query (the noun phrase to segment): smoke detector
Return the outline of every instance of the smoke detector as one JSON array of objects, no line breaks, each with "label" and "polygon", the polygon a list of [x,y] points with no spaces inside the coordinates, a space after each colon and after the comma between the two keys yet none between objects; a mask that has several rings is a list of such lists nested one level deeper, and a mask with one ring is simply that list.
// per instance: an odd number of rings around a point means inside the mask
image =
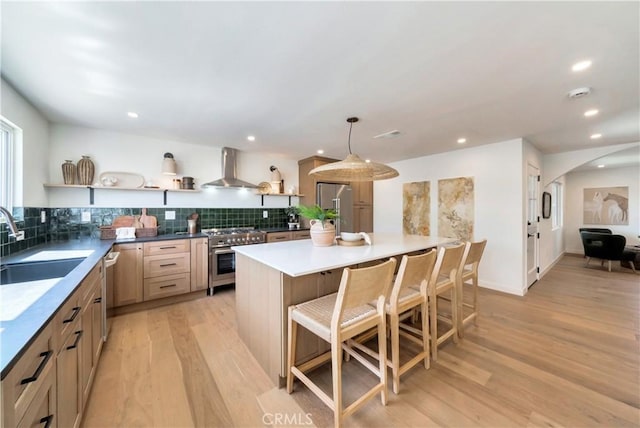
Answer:
[{"label": "smoke detector", "polygon": [[591,88],[587,87],[582,87],[569,91],[567,95],[570,99],[575,99],[583,97],[589,95],[591,92]]}]

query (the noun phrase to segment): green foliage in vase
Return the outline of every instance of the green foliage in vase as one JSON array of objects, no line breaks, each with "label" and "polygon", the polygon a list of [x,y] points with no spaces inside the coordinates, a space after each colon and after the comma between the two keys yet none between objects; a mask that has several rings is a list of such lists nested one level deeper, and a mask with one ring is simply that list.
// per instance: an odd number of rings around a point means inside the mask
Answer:
[{"label": "green foliage in vase", "polygon": [[300,205],[296,207],[298,211],[301,216],[311,220],[316,220],[320,221],[324,229],[324,221],[330,220],[337,219],[338,215],[334,209],[323,209],[318,205],[308,206]]}]

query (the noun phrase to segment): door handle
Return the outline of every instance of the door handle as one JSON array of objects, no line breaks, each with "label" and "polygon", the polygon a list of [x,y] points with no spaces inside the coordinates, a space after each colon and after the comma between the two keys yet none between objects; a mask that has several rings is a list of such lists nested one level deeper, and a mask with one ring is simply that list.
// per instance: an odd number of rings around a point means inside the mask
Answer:
[{"label": "door handle", "polygon": [[529,234],[528,232],[527,237],[533,237],[536,235],[534,234]]}]

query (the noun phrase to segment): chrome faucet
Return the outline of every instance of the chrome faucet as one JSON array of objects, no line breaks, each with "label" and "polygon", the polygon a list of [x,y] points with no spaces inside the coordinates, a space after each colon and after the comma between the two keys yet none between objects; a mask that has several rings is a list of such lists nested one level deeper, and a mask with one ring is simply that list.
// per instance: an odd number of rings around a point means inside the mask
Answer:
[{"label": "chrome faucet", "polygon": [[15,237],[16,241],[24,240],[24,231],[19,231],[16,225],[15,220],[9,211],[5,207],[0,206],[0,211],[4,216],[11,232],[9,236]]}]

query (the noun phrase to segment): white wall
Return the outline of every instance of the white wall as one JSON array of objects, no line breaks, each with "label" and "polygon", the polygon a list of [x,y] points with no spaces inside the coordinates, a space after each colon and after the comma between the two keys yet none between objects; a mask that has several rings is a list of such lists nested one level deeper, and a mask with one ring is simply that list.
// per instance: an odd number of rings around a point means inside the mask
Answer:
[{"label": "white wall", "polygon": [[0,88],[0,114],[22,130],[22,147],[18,154],[18,161],[16,167],[18,175],[18,193],[14,202],[15,206],[42,207],[47,206],[47,195],[42,184],[47,181],[48,162],[49,124],[42,114],[38,111],[23,97],[3,79],[1,79]]},{"label": "white wall", "polygon": [[[110,171],[135,173],[143,176],[145,180],[164,188],[170,188],[172,176],[161,175],[161,163],[165,152],[173,153],[178,169],[178,176],[192,176],[198,189],[201,184],[221,177],[221,147],[213,147],[174,141],[156,139],[102,130],[55,124],[51,124],[50,156],[48,163],[49,173],[46,182],[58,184],[63,183],[61,165],[67,158],[76,162],[84,155],[89,155],[96,166],[94,182],[98,180],[101,173]],[[169,192],[167,207],[203,207],[238,208],[261,207],[261,199],[254,190],[235,189],[210,189],[192,194]],[[298,186],[298,161],[261,153],[238,152],[238,178],[256,184],[270,179],[269,165],[277,166],[285,182],[285,191],[292,185]],[[95,193],[95,207],[161,207],[163,203],[162,192],[118,191],[97,189]],[[48,190],[50,206],[89,207],[88,189],[60,189],[52,188]],[[288,207],[288,197],[267,196],[263,206],[273,208]],[[292,198],[292,205],[298,204],[298,198]]]},{"label": "white wall", "polygon": [[[605,169],[582,172],[573,172],[566,175],[566,199],[564,225],[564,236],[567,252],[580,254],[584,253],[578,230],[582,227],[601,227],[611,229],[614,234],[624,235],[629,245],[639,243],[638,236],[640,232],[640,167],[629,167],[625,168]],[[611,187],[616,186],[629,186],[629,225],[584,225],[583,220],[583,188]]]},{"label": "white wall", "polygon": [[374,182],[374,232],[402,233],[402,191],[403,183],[421,181],[431,181],[431,233],[437,236],[437,183],[439,179],[467,176],[474,176],[475,196],[475,214],[474,239],[488,238],[488,242],[479,271],[481,286],[523,296],[525,289],[522,273],[524,269],[523,240],[523,188],[522,183],[523,141],[518,139],[504,142],[402,161],[391,164],[401,175],[396,179]]}]

